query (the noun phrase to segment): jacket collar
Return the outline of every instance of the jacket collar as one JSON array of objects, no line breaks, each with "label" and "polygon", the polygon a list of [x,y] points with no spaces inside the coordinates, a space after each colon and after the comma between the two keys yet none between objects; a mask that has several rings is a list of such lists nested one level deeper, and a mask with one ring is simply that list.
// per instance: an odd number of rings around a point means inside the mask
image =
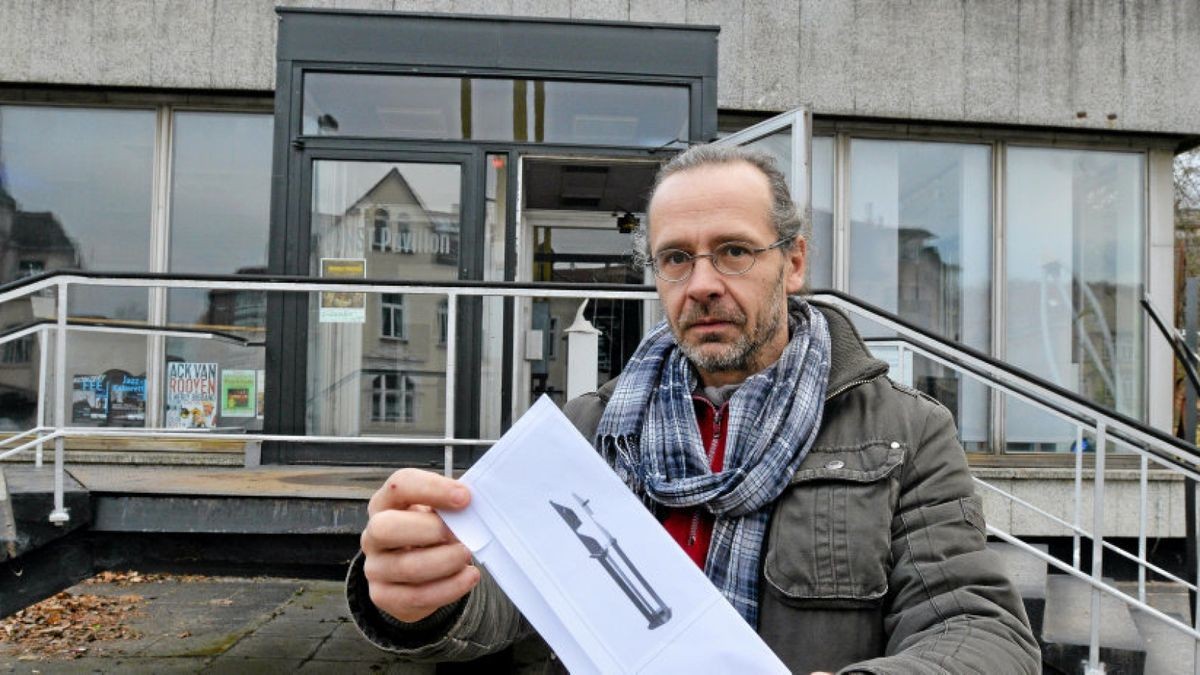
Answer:
[{"label": "jacket collar", "polygon": [[868,381],[887,373],[889,368],[887,363],[872,356],[849,317],[839,308],[824,302],[808,299],[809,304],[820,311],[827,321],[831,339],[831,364],[826,397],[835,395],[856,383]]}]

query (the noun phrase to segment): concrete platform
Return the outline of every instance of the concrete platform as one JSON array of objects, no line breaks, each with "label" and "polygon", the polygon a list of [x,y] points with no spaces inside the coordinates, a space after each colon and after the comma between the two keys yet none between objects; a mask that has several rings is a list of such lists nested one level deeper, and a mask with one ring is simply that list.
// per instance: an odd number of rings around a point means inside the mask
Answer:
[{"label": "concrete platform", "polygon": [[405,675],[432,675],[434,666],[403,663],[365,641],[350,622],[340,582],[273,578],[208,578],[196,580],[178,579],[130,585],[104,584],[77,585],[67,591],[73,594],[120,595],[137,594],[143,596],[142,613],[128,622],[140,635],[135,639],[90,642],[83,658],[71,659],[33,656],[18,645],[0,644],[0,673],[82,673],[107,672],[164,673],[393,673]]},{"label": "concrete platform", "polygon": [[392,472],[388,469],[365,467],[272,466],[248,468],[240,467],[207,467],[89,465],[69,467],[68,472],[92,494],[189,495],[236,497],[297,497],[309,499],[334,499],[367,500]]}]

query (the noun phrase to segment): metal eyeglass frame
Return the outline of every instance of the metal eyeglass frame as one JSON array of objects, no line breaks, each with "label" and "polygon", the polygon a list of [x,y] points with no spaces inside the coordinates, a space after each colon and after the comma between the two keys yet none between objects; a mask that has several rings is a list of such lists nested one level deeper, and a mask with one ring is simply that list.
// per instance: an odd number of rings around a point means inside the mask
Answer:
[{"label": "metal eyeglass frame", "polygon": [[[716,271],[725,276],[740,276],[749,272],[755,266],[759,254],[782,246],[793,241],[794,237],[784,237],[765,247],[755,248],[743,241],[731,241],[720,244],[712,252],[703,254],[692,254],[682,250],[673,248],[665,249],[652,256],[645,264],[650,267],[656,277],[668,283],[680,283],[690,278],[697,260],[703,258],[708,258]],[[731,246],[741,246],[747,249],[751,257],[751,262],[743,271],[728,271],[722,268],[717,262],[717,257],[720,251]],[[658,257],[669,252],[678,252],[687,256],[689,264],[685,275],[674,279],[664,276],[657,263]]]}]

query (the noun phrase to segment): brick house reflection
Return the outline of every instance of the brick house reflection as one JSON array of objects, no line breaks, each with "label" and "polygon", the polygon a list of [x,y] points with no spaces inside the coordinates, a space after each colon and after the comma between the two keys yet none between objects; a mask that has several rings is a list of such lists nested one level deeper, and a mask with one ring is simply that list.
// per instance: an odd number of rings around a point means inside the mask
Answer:
[{"label": "brick house reflection", "polygon": [[[309,406],[313,427],[334,435],[391,434],[441,435],[444,431],[448,304],[446,298],[432,295],[369,294],[366,299],[366,323],[317,323],[314,298],[310,338],[316,337],[319,348],[311,351],[315,373]],[[460,215],[457,203],[448,212],[428,209],[400,171],[395,166],[341,214],[313,213],[314,248],[318,258],[364,258],[368,277],[429,281],[458,279]]]},{"label": "brick house reflection", "polygon": [[[30,212],[20,210],[16,201],[0,183],[0,281],[9,281],[37,274],[47,270],[84,267],[77,244],[66,232],[56,215],[51,212]],[[5,343],[0,350],[0,430],[15,430],[33,426],[37,399],[37,358],[36,335]],[[53,295],[49,293],[4,303],[0,308],[0,326],[6,329],[53,317]]]}]

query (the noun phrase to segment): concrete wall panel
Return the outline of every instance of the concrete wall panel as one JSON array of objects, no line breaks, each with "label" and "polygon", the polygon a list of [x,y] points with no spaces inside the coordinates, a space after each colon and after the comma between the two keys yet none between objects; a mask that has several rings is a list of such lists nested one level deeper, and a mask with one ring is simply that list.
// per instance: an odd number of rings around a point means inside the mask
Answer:
[{"label": "concrete wall panel", "polygon": [[454,0],[452,4],[452,11],[457,14],[494,15],[513,15],[513,0]]},{"label": "concrete wall panel", "polygon": [[3,74],[0,78],[15,81],[31,81],[30,68],[32,57],[32,46],[34,11],[34,6],[25,0],[0,0],[0,70]]},{"label": "concrete wall panel", "polygon": [[799,102],[812,105],[814,109],[834,114],[853,114],[855,109],[854,51],[844,47],[848,44],[856,44],[855,5],[841,0],[808,0],[800,5],[800,25]]},{"label": "concrete wall panel", "polygon": [[152,65],[155,56],[150,45],[144,38],[152,29],[153,13],[153,4],[151,0],[96,0],[91,3],[92,11],[91,49],[92,57],[91,66],[96,77],[103,81],[124,77],[130,84],[147,84],[151,81]]},{"label": "concrete wall panel", "polygon": [[718,78],[717,87],[720,106],[737,107],[724,101],[742,102],[744,65],[747,61],[742,58],[743,40],[743,0],[687,0],[686,23],[697,25],[713,25],[720,26],[720,33],[718,39]]},{"label": "concrete wall panel", "polygon": [[212,68],[214,82],[229,83],[229,89],[273,89],[274,51],[277,23],[271,0],[216,0],[216,9],[214,19]]},{"label": "concrete wall panel", "polygon": [[630,3],[629,10],[629,17],[630,21],[660,23],[671,23],[680,24],[686,22],[687,10],[687,0],[645,0],[641,2]]},{"label": "concrete wall panel", "polygon": [[817,114],[1057,127],[1200,134],[1200,3],[1089,0],[594,0],[99,0],[0,0],[0,82],[269,91],[274,76],[275,4],[319,7],[720,25],[718,92],[721,108],[776,112],[809,102]]},{"label": "concrete wall panel", "polygon": [[153,56],[150,86],[170,88],[188,88],[217,86],[213,76],[213,37],[215,25],[215,8],[212,2],[183,3],[172,0],[155,0],[152,10],[153,23],[150,41]]},{"label": "concrete wall panel", "polygon": [[29,80],[56,83],[78,82],[94,76],[94,71],[91,46],[93,38],[92,7],[90,3],[80,3],[67,0],[53,0],[33,4],[28,75]]},{"label": "concrete wall panel", "polygon": [[1016,122],[1021,123],[1031,120],[1043,120],[1047,123],[1059,126],[1074,124],[1075,119],[1071,93],[1074,84],[1068,80],[1071,73],[1068,10],[1066,3],[1022,3],[1019,8],[1018,25],[1018,110]]},{"label": "concrete wall panel", "polygon": [[453,11],[453,5],[452,0],[394,0],[393,5],[393,9],[397,11],[410,12],[435,12],[448,13]]},{"label": "concrete wall panel", "polygon": [[917,119],[962,119],[964,112],[965,76],[963,55],[965,51],[964,8],[961,0],[936,0],[936,2],[920,2],[925,11],[919,12],[911,9],[899,17],[896,23],[897,32],[907,36],[908,51],[903,59],[909,64],[908,89],[908,116]]},{"label": "concrete wall panel", "polygon": [[585,19],[623,21],[629,20],[629,2],[625,0],[571,0],[570,18],[579,19]]},{"label": "concrete wall panel", "polygon": [[1070,46],[1068,79],[1072,105],[1080,112],[1085,112],[1088,119],[1099,118],[1106,125],[1115,126],[1124,115],[1124,97],[1120,95],[1123,65],[1122,60],[1123,33],[1122,8],[1120,3],[1076,0],[1069,4],[1068,42]]},{"label": "concrete wall panel", "polygon": [[513,15],[531,17],[553,17],[566,18],[570,16],[571,6],[571,0],[513,0]]},{"label": "concrete wall panel", "polygon": [[1000,119],[1016,119],[1018,111],[1019,91],[1018,64],[1019,59],[1018,4],[986,1],[965,3],[964,13],[963,44],[964,82],[963,119],[980,119],[990,115]]},{"label": "concrete wall panel", "polygon": [[[775,0],[744,0],[743,40],[740,57],[743,61],[743,78],[742,103],[744,107],[759,110],[785,110],[799,104],[799,63],[800,3],[786,3]],[[718,85],[719,105],[725,106],[724,98]]]}]

